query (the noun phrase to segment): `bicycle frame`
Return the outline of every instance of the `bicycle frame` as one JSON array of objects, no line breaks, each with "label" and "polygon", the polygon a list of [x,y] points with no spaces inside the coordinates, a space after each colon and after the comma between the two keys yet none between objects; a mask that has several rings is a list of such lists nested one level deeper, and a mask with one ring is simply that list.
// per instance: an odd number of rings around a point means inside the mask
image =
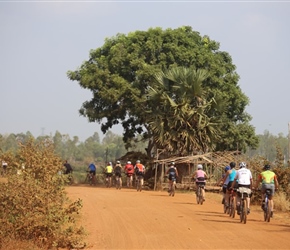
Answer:
[{"label": "bicycle frame", "polygon": [[139,175],[135,178],[137,178],[137,191],[141,191],[140,192],[142,191],[143,181],[144,177],[141,175]]},{"label": "bicycle frame", "polygon": [[175,194],[175,190],[176,180],[173,176],[172,180],[169,181],[171,181],[170,185],[169,196],[172,196],[172,198]]},{"label": "bicycle frame", "polygon": [[204,184],[197,184],[198,186],[196,194],[197,204],[198,204],[202,205],[204,200],[203,194],[203,190],[205,186]]},{"label": "bicycle frame", "polygon": [[266,189],[265,194],[265,203],[263,211],[264,209],[264,221],[270,222],[271,212],[271,202],[270,198],[272,195],[272,190],[270,189]]},{"label": "bicycle frame", "polygon": [[237,193],[240,198],[240,205],[239,209],[240,215],[240,222],[243,222],[245,225],[247,221],[247,213],[248,203],[247,199],[250,195],[251,193],[251,189],[243,187],[239,187],[237,190]]}]

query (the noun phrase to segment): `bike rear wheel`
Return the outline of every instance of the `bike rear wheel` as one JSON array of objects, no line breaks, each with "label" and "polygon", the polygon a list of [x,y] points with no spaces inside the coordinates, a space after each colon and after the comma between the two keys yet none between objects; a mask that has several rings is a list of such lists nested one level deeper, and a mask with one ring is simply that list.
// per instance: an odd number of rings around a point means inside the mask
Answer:
[{"label": "bike rear wheel", "polygon": [[234,218],[235,218],[236,203],[235,198],[236,197],[232,197],[231,200],[231,217]]},{"label": "bike rear wheel", "polygon": [[243,215],[243,219],[242,221],[245,225],[247,221],[247,206],[248,208],[247,204],[247,200],[245,198],[243,201],[243,209],[242,213]]},{"label": "bike rear wheel", "polygon": [[264,220],[268,222],[270,222],[271,213],[270,202],[268,198],[266,198],[264,212]]}]

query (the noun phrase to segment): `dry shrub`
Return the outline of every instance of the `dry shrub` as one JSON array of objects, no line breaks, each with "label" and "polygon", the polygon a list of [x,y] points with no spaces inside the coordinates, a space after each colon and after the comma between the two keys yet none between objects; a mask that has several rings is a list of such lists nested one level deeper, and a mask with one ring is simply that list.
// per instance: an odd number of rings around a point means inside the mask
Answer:
[{"label": "dry shrub", "polygon": [[290,204],[289,200],[286,199],[286,196],[284,192],[276,192],[274,195],[273,199],[274,201],[274,206],[275,210],[279,211],[286,212],[290,210]]},{"label": "dry shrub", "polygon": [[8,242],[32,242],[36,246],[44,249],[48,249],[61,247],[69,249],[74,248],[81,248],[85,246],[83,239],[85,235],[84,229],[76,227],[76,216],[79,212],[82,206],[82,200],[72,202],[68,199],[65,190],[66,181],[63,176],[58,174],[63,167],[61,159],[54,154],[53,144],[48,141],[36,142],[32,139],[25,145],[21,145],[19,152],[8,162],[11,170],[7,178],[7,183],[0,183],[0,249],[8,249]]}]

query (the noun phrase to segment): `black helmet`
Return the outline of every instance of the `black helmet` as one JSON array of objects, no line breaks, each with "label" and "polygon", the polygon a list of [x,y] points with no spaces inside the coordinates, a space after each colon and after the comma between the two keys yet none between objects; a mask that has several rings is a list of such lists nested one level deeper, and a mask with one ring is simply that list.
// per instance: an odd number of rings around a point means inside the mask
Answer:
[{"label": "black helmet", "polygon": [[236,164],[235,162],[232,162],[228,165],[230,165],[231,169],[234,168],[235,168]]},{"label": "black helmet", "polygon": [[264,166],[263,170],[270,170],[271,168],[271,166],[267,164],[267,165]]}]

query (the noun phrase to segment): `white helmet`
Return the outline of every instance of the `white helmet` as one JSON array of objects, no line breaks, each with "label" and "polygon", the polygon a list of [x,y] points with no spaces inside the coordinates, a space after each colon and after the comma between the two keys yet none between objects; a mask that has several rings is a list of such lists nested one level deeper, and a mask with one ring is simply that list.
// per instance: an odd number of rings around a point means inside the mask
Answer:
[{"label": "white helmet", "polygon": [[246,168],[246,163],[245,162],[241,162],[239,165],[240,168]]},{"label": "white helmet", "polygon": [[197,169],[203,169],[203,166],[200,164],[198,164],[197,167]]},{"label": "white helmet", "polygon": [[128,161],[127,164],[131,164],[131,161]]}]

